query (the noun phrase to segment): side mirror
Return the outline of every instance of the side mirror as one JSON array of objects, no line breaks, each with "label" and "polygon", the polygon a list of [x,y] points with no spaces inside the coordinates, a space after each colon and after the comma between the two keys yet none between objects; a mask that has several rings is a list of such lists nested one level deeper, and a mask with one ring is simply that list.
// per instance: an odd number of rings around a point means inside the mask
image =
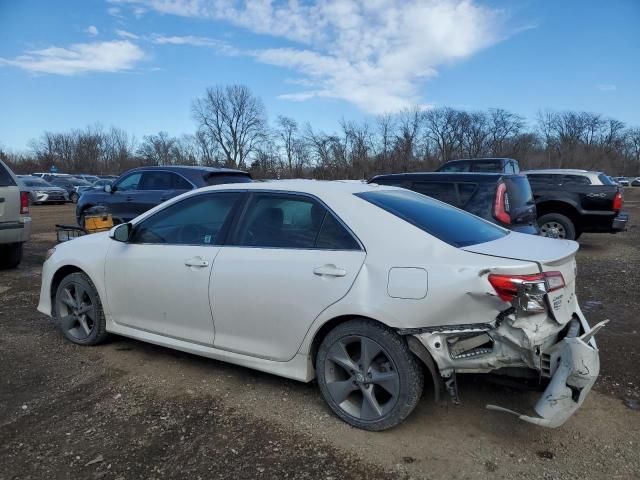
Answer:
[{"label": "side mirror", "polygon": [[114,240],[125,243],[129,241],[132,229],[132,225],[129,223],[124,223],[116,226],[112,228],[109,232],[109,237]]},{"label": "side mirror", "polygon": [[113,193],[114,190],[111,184],[105,184],[104,187],[104,191],[107,193]]}]

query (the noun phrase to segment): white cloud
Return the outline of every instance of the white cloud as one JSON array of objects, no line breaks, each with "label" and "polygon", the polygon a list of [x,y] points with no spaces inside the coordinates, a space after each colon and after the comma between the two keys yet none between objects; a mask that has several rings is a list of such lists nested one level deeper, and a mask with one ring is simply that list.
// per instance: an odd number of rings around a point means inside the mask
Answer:
[{"label": "white cloud", "polygon": [[164,14],[224,21],[254,33],[267,35],[290,41],[288,47],[256,50],[247,53],[260,62],[290,69],[298,74],[310,86],[305,91],[286,93],[282,98],[300,101],[315,97],[328,97],[346,100],[369,112],[380,113],[422,103],[420,88],[424,81],[436,75],[443,66],[467,57],[505,38],[504,12],[479,5],[473,0],[324,0],[316,2],[257,0],[242,2],[234,0],[109,0],[114,4],[130,6],[134,9],[145,9]]},{"label": "white cloud", "polygon": [[98,30],[94,25],[91,25],[85,29],[84,28],[84,32],[90,35],[90,36],[94,36],[98,35],[99,31]]},{"label": "white cloud", "polygon": [[617,89],[616,85],[610,84],[601,84],[597,86],[599,90],[605,92],[615,91]]},{"label": "white cloud", "polygon": [[158,34],[154,34],[150,37],[151,43],[162,45],[188,45],[192,46],[212,48],[225,55],[235,55],[241,52],[227,43],[221,40],[206,37],[187,35],[189,36],[167,36]]},{"label": "white cloud", "polygon": [[139,38],[139,36],[130,32],[124,30],[118,29],[117,28],[116,33],[119,37],[135,40]]},{"label": "white cloud", "polygon": [[35,73],[49,73],[69,76],[89,72],[114,72],[131,69],[134,65],[144,57],[144,52],[136,45],[127,40],[115,40],[111,41],[73,44],[66,48],[52,46],[44,49],[27,51],[22,55],[12,59],[0,58],[0,66],[5,65],[14,66]]}]

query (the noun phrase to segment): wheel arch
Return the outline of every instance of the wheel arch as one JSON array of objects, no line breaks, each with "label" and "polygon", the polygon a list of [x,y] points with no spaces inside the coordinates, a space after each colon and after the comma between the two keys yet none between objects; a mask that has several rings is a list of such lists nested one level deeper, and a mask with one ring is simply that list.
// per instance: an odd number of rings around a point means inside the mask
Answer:
[{"label": "wheel arch", "polygon": [[[432,380],[435,401],[439,402],[442,398],[444,387],[437,365],[428,350],[413,335],[406,335],[405,338],[410,351],[419,359],[420,363],[428,372]],[[319,347],[328,333],[339,325],[355,319],[364,319],[376,322],[394,331],[398,329],[391,327],[384,322],[370,316],[353,314],[347,314],[334,317],[325,322],[315,332],[309,348],[309,357],[314,368]]]},{"label": "wheel arch", "polygon": [[576,225],[579,223],[580,214],[578,208],[574,205],[565,201],[553,200],[547,200],[536,205],[537,217],[539,218],[544,215],[552,213],[556,213],[561,214],[567,217]]},{"label": "wheel arch", "polygon": [[79,267],[75,265],[64,265],[57,270],[52,277],[51,285],[50,290],[50,295],[52,310],[51,314],[54,315],[55,296],[58,288],[63,279],[67,276],[73,273],[82,273],[86,275],[91,278],[87,272]]}]

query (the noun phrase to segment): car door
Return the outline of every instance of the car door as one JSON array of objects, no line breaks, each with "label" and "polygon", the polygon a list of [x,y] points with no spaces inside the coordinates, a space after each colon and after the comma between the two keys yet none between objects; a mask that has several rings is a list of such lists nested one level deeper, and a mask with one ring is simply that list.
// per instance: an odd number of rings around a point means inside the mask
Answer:
[{"label": "car door", "polygon": [[214,263],[210,294],[216,332],[215,347],[248,355],[282,361],[293,358],[314,319],[325,309],[345,296],[358,274],[366,255],[363,247],[345,225],[321,202],[310,196],[285,193],[261,192],[253,193],[229,246],[223,246]]},{"label": "car door", "polygon": [[140,213],[135,206],[138,197],[140,193],[139,186],[141,182],[143,173],[141,172],[132,172],[113,184],[111,194],[105,199],[114,218],[116,218],[124,222],[129,221],[135,217]]},{"label": "car door", "polygon": [[156,334],[201,344],[213,345],[214,329],[209,299],[209,287],[211,268],[229,229],[236,207],[244,194],[240,192],[216,192],[194,195],[173,204],[136,224],[127,243],[113,241],[108,251],[105,266],[105,281],[109,311],[117,323]]}]

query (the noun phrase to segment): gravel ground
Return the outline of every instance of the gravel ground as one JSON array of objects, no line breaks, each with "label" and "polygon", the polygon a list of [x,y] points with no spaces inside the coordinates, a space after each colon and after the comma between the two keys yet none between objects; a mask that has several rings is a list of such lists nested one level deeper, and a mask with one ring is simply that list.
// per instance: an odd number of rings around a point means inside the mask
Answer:
[{"label": "gravel ground", "polygon": [[[202,478],[300,478],[317,479],[368,478],[464,479],[471,478],[640,478],[640,412],[624,405],[640,400],[640,328],[637,314],[640,304],[640,227],[618,235],[584,235],[581,239],[578,280],[581,305],[592,323],[609,317],[612,323],[598,336],[602,362],[601,377],[583,407],[562,427],[552,431],[520,422],[512,417],[483,409],[488,402],[523,410],[535,401],[536,394],[487,383],[481,376],[461,379],[462,406],[435,405],[427,390],[415,413],[397,429],[375,434],[353,429],[335,418],[324,404],[314,384],[304,384],[118,337],[97,348],[79,347],[63,340],[51,320],[35,311],[39,292],[40,269],[46,250],[54,243],[53,224],[74,222],[72,206],[33,207],[34,233],[20,269],[0,274],[0,479],[83,478],[127,479]],[[633,221],[640,218],[640,189],[627,189],[625,196]]]}]

